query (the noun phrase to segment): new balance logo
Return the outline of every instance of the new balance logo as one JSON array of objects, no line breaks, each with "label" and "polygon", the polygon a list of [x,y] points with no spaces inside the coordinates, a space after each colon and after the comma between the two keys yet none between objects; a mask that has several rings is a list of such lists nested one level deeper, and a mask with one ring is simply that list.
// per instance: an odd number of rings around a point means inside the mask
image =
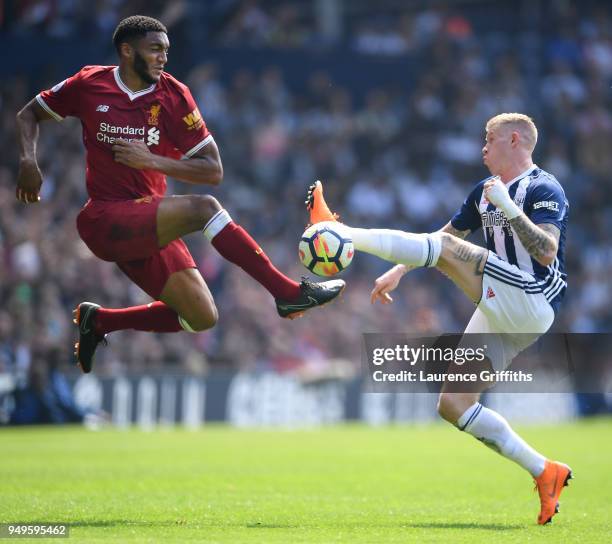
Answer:
[{"label": "new balance logo", "polygon": [[96,109],[96,111],[102,112],[106,112],[105,113],[109,111],[109,106],[107,105],[98,105]]},{"label": "new balance logo", "polygon": [[148,146],[157,145],[159,144],[160,136],[160,131],[156,127],[152,127],[148,130],[147,135],[147,144]]},{"label": "new balance logo", "polygon": [[488,287],[486,295],[486,299],[494,298],[496,296],[494,292],[491,287]]}]

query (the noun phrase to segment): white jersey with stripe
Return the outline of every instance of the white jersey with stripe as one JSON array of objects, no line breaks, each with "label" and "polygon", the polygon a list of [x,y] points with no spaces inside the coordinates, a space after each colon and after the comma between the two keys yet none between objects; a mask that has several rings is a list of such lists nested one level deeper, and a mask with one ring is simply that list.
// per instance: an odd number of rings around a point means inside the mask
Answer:
[{"label": "white jersey with stripe", "polygon": [[[490,177],[477,184],[451,221],[452,226],[458,230],[469,230],[473,232],[482,227],[487,249],[493,251],[503,260],[534,276],[536,287],[542,291],[556,312],[564,295],[567,285],[564,258],[569,205],[562,187],[553,175],[534,165],[506,184],[510,196],[516,204],[534,224],[551,224],[557,227],[560,232],[557,254],[553,263],[548,266],[543,266],[530,256],[503,212],[485,199],[483,192],[484,184]],[[533,292],[534,284],[529,289]]]}]

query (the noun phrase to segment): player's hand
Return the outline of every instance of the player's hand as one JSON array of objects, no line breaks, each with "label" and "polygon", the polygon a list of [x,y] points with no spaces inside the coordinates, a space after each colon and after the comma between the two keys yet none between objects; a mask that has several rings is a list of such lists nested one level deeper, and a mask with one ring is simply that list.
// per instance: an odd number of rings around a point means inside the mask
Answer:
[{"label": "player's hand", "polygon": [[115,161],[132,168],[137,169],[146,169],[151,167],[153,156],[148,147],[143,141],[139,140],[133,141],[129,141],[118,139],[112,147]]},{"label": "player's hand", "polygon": [[40,201],[40,197],[39,195],[42,183],[42,174],[36,161],[21,161],[19,167],[17,179],[16,198],[21,202],[27,204],[32,203],[36,203]]},{"label": "player's hand", "polygon": [[382,304],[389,304],[393,302],[393,298],[388,293],[396,289],[402,277],[410,269],[404,265],[396,265],[375,280],[375,285],[371,293],[371,303],[373,304],[378,300]]},{"label": "player's hand", "polygon": [[499,176],[496,176],[484,183],[483,192],[486,199],[504,213],[508,220],[512,220],[521,214],[522,210],[516,205],[510,196],[507,187],[501,180]]},{"label": "player's hand", "polygon": [[503,208],[510,199],[511,201],[506,185],[501,180],[499,176],[496,176],[485,182],[483,190],[484,190],[484,196],[490,203],[499,208]]}]

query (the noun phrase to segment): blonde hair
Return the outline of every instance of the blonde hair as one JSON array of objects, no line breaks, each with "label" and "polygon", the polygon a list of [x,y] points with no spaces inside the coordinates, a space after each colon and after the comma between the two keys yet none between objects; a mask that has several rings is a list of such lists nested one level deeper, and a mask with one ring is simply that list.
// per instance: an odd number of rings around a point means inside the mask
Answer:
[{"label": "blonde hair", "polygon": [[537,142],[538,132],[534,122],[529,116],[519,113],[503,113],[493,117],[487,122],[486,127],[487,132],[500,127],[506,127],[519,132],[524,139],[526,145],[532,152]]}]

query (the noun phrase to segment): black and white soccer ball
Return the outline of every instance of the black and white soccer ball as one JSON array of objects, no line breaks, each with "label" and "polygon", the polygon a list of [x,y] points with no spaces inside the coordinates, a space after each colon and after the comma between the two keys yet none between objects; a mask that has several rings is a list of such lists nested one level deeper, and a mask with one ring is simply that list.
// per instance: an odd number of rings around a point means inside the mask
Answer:
[{"label": "black and white soccer ball", "polygon": [[333,221],[325,221],[309,226],[302,235],[298,248],[300,260],[307,269],[319,276],[332,276],[346,269],[352,261],[354,254],[353,241],[347,228],[340,223]]}]

